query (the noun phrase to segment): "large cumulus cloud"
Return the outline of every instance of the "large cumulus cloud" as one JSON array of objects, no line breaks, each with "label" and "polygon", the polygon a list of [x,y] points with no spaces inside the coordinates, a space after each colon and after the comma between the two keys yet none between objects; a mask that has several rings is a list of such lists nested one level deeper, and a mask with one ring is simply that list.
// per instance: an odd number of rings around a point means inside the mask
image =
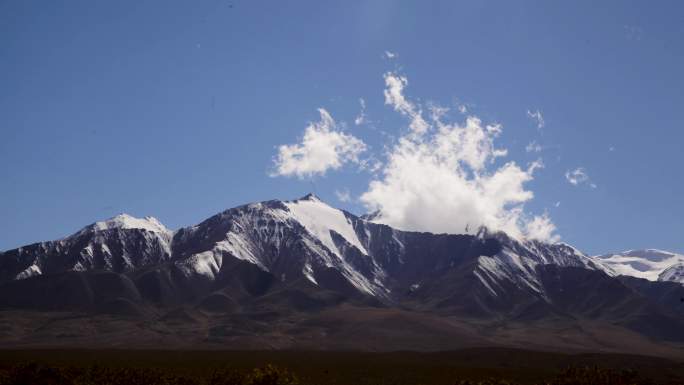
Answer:
[{"label": "large cumulus cloud", "polygon": [[[534,172],[543,166],[540,159],[522,167],[513,161],[504,161],[508,150],[496,146],[495,141],[502,131],[502,125],[485,123],[473,114],[460,121],[449,121],[446,108],[428,106],[429,115],[424,113],[424,107],[406,96],[407,78],[397,73],[385,73],[385,103],[408,119],[408,129],[392,142],[385,145],[385,153],[368,155],[383,160],[369,179],[367,190],[358,197],[368,210],[379,212],[374,220],[400,229],[444,233],[474,233],[482,226],[495,230],[502,230],[515,237],[557,242],[556,227],[546,213],[535,216],[525,212],[525,204],[535,196],[525,185],[534,178]],[[365,163],[358,156],[368,148],[360,139],[334,130],[334,121],[322,111],[322,121],[307,127],[302,144],[280,147],[276,164],[279,175],[296,175],[300,177],[324,173],[328,169],[338,168],[345,162]],[[321,135],[329,139],[316,139]]]}]

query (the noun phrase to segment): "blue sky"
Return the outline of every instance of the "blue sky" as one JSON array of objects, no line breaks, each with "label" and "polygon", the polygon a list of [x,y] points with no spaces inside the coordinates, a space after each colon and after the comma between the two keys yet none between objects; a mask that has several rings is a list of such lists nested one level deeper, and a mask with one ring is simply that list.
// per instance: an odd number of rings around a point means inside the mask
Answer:
[{"label": "blue sky", "polygon": [[[387,73],[408,79],[403,93],[415,106],[441,105],[455,112],[461,104],[468,107],[467,115],[451,114],[454,122],[472,114],[485,124],[500,123],[503,129],[494,144],[509,151],[492,168],[514,160],[522,169],[538,158],[545,164],[524,187],[535,195],[524,203],[525,213],[549,216],[563,240],[591,254],[647,247],[683,252],[684,217],[682,164],[684,81],[684,6],[678,2],[478,2],[277,2],[216,0],[189,2],[139,2],[69,1],[64,4],[33,1],[4,1],[0,7],[0,250],[62,237],[91,222],[125,212],[137,216],[153,215],[172,228],[194,224],[224,209],[252,201],[297,198],[312,190],[331,204],[361,214],[367,209],[358,198],[369,189],[369,180],[380,178],[352,163],[303,180],[294,176],[272,177],[279,145],[299,143],[308,124],[319,120],[319,107],[330,113],[340,131],[364,141],[368,154],[381,158],[397,139],[408,132],[409,121],[385,101]],[[589,179],[573,186],[565,174],[582,167]],[[360,98],[365,99],[367,124],[353,124],[360,111]],[[528,113],[541,112],[545,124],[540,129]],[[334,191],[349,191],[352,200],[341,203]],[[526,152],[531,141],[541,146],[541,152]]]}]

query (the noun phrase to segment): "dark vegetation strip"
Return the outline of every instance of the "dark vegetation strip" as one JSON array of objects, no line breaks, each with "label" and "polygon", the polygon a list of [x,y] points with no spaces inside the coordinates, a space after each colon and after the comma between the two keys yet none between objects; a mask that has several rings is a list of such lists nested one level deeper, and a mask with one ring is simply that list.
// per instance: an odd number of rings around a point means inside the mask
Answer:
[{"label": "dark vegetation strip", "polygon": [[81,385],[94,384],[135,384],[239,385],[378,384],[414,385],[421,384],[531,384],[575,385],[594,384],[600,385],[684,384],[684,364],[659,358],[611,354],[575,355],[504,349],[473,349],[455,352],[427,353],[406,352],[384,353],[342,352],[227,351],[53,350],[24,350],[0,351],[0,385],[37,384]]}]

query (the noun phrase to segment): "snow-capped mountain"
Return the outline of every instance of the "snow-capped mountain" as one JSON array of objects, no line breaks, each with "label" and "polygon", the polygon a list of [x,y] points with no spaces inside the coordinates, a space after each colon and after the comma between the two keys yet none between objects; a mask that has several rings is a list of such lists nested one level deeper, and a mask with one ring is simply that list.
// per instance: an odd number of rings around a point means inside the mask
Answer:
[{"label": "snow-capped mountain", "polygon": [[294,201],[273,201],[250,204],[225,211],[195,226],[179,230],[174,238],[176,264],[186,275],[199,275],[211,280],[219,274],[224,258],[234,258],[251,263],[283,280],[297,279],[302,276],[317,286],[317,278],[323,270],[332,269],[339,273],[352,285],[363,293],[381,296],[384,291],[381,280],[382,273],[362,243],[354,227],[354,217],[347,213],[330,207],[312,194]]},{"label": "snow-capped mountain", "polygon": [[[0,307],[94,310],[130,314],[155,313],[157,309],[183,305],[226,314],[273,314],[283,318],[292,312],[315,312],[343,304],[412,312],[451,319],[506,320],[586,319],[607,321],[653,337],[682,339],[683,287],[674,283],[624,279],[615,258],[591,258],[572,246],[562,243],[554,244],[515,238],[482,227],[477,234],[438,234],[402,231],[373,221],[373,217],[360,217],[332,207],[311,194],[293,201],[274,200],[243,205],[223,211],[195,225],[171,231],[153,217],[139,219],[124,214],[88,226],[64,239],[38,243],[0,253]],[[662,267],[658,274],[664,277],[682,277],[681,263]],[[656,257],[651,257],[650,263],[663,262]]]},{"label": "snow-capped mountain", "polygon": [[312,193],[302,198],[291,201],[272,201],[249,204],[224,211],[199,224],[172,232],[154,218],[139,219],[123,214],[102,222],[97,222],[62,240],[31,245],[4,253],[2,269],[5,278],[21,279],[40,274],[67,271],[104,270],[122,273],[168,261],[189,280],[215,281],[219,278],[225,261],[236,260],[247,262],[285,282],[304,278],[314,285],[329,289],[343,281],[356,292],[390,302],[400,300],[406,291],[417,292],[427,279],[458,270],[462,274],[475,278],[470,289],[495,298],[506,297],[512,288],[546,299],[545,289],[537,267],[547,265],[582,268],[614,275],[612,270],[567,244],[551,244],[530,240],[517,240],[499,232],[492,233],[483,227],[476,236],[403,232],[329,206]]},{"label": "snow-capped mountain", "polygon": [[636,277],[653,281],[670,281],[684,283],[684,255],[662,250],[652,249],[644,249],[642,250],[630,250],[614,254],[606,254],[593,257],[598,261],[609,267],[617,274]]},{"label": "snow-capped mountain", "polygon": [[89,225],[72,235],[60,240],[36,243],[5,252],[0,255],[0,279],[22,279],[37,275],[66,271],[81,271],[101,269],[117,272],[131,271],[142,266],[168,260],[171,256],[171,239],[173,233],[153,217],[138,219],[124,213],[110,219]]},{"label": "snow-capped mountain", "polygon": [[[517,241],[501,233],[489,233],[483,228],[478,236],[455,236],[405,232],[364,220],[349,213],[333,208],[311,194],[294,201],[273,201],[250,204],[225,211],[195,226],[179,230],[173,238],[175,264],[189,277],[196,276],[215,281],[221,270],[225,258],[234,258],[251,263],[285,281],[303,277],[315,285],[327,286],[326,278],[335,273],[360,293],[384,300],[396,300],[408,288],[420,288],[420,279],[413,281],[404,278],[442,271],[472,262],[471,273],[491,295],[498,296],[510,283],[519,289],[542,293],[544,289],[535,269],[538,265],[554,264],[603,271],[610,270],[567,244],[550,245],[535,241]],[[425,240],[460,237],[454,246],[463,243],[476,253],[469,259],[450,249],[431,252],[429,256],[411,248],[419,237]],[[483,250],[486,239],[496,245],[493,250]]]}]

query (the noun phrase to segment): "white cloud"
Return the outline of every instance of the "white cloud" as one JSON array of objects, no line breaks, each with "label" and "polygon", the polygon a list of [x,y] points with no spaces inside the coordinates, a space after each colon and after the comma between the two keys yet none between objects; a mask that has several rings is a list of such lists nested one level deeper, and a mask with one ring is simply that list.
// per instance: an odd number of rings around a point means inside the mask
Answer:
[{"label": "white cloud", "polygon": [[342,190],[335,190],[335,194],[337,198],[340,202],[350,202],[351,200],[351,195],[348,189],[344,189]]},{"label": "white cloud", "polygon": [[526,224],[526,232],[528,238],[551,242],[557,242],[561,239],[556,233],[556,228],[546,212],[541,216],[537,216],[530,220]]},{"label": "white cloud", "polygon": [[441,121],[441,119],[451,110],[448,108],[444,107],[434,104],[430,103],[429,105],[428,103],[428,109],[430,112],[430,116],[433,121]]},{"label": "white cloud", "polygon": [[538,153],[542,151],[542,146],[535,141],[532,141],[526,146],[525,151],[529,153],[533,152]]},{"label": "white cloud", "polygon": [[301,143],[297,144],[279,146],[277,156],[274,160],[275,169],[271,176],[296,176],[301,179],[318,175],[323,175],[330,169],[338,169],[346,163],[359,163],[359,155],[366,150],[367,146],[363,141],[351,135],[337,130],[335,122],[327,111],[319,108],[320,121],[310,123],[306,128]]},{"label": "white cloud", "polygon": [[527,110],[527,116],[533,120],[536,124],[537,128],[540,130],[545,126],[545,122],[542,114],[540,110],[537,109],[537,110],[533,112],[529,110]]},{"label": "white cloud", "polygon": [[537,159],[537,160],[530,163],[528,167],[528,169],[530,173],[534,173],[537,169],[543,169],[544,167],[544,165],[541,159]]},{"label": "white cloud", "polygon": [[360,97],[359,101],[361,108],[361,109],[354,121],[355,125],[360,125],[366,122],[366,113],[365,115],[366,108],[366,104],[364,99]]},{"label": "white cloud", "polygon": [[[507,150],[496,146],[495,141],[502,131],[501,124],[487,124],[475,116],[469,116],[462,121],[450,121],[445,109],[430,105],[429,124],[423,116],[421,105],[405,98],[404,91],[408,82],[404,76],[391,72],[385,74],[385,103],[410,120],[410,130],[392,139],[384,148],[384,154],[371,154],[360,160],[358,155],[367,148],[360,139],[334,131],[334,123],[327,113],[321,113],[322,121],[309,126],[301,145],[281,146],[277,164],[282,171],[277,175],[296,175],[300,177],[316,174],[324,174],[325,170],[339,168],[345,160],[359,164],[361,169],[372,172],[367,189],[359,198],[369,211],[380,211],[376,221],[401,229],[442,233],[476,232],[482,225],[492,230],[502,230],[515,237],[557,241],[556,229],[548,214],[534,216],[525,212],[525,204],[535,196],[526,186],[537,170],[544,167],[540,159],[523,168],[512,161],[500,162],[501,158],[507,156]],[[326,156],[301,156],[305,162],[297,158],[294,163],[305,163],[299,167],[284,167],[295,154],[308,154],[314,146],[308,143],[307,136],[320,136],[343,135],[335,140],[325,140],[336,144],[322,147],[339,149],[334,151],[325,151]],[[351,197],[344,191],[336,191],[339,200],[344,201]]]},{"label": "white cloud", "polygon": [[359,163],[359,169],[371,173],[375,173],[379,171],[383,166],[383,162],[379,160],[371,153],[369,156],[359,160],[358,165]]},{"label": "white cloud", "polygon": [[561,202],[559,201],[558,201],[553,205],[557,208],[560,206]]},{"label": "white cloud", "polygon": [[571,184],[575,186],[585,183],[589,184],[590,188],[595,188],[598,186],[591,182],[588,175],[583,167],[579,167],[573,170],[569,170],[565,173],[565,177],[567,181]]},{"label": "white cloud", "polygon": [[[533,198],[533,193],[524,188],[524,184],[532,180],[534,171],[542,167],[541,161],[534,162],[525,170],[512,161],[491,169],[495,160],[506,155],[508,151],[494,147],[494,141],[503,128],[498,124],[484,124],[478,117],[470,116],[463,122],[446,123],[441,120],[445,115],[432,113],[432,119],[436,130],[429,132],[425,129],[415,130],[399,138],[388,151],[387,160],[381,170],[381,175],[372,179],[367,191],[361,195],[361,200],[371,212],[379,209],[379,217],[375,220],[401,229],[410,230],[453,233],[462,233],[466,228],[474,232],[482,225],[494,230],[502,230],[513,236],[556,241],[555,227],[547,215],[530,217],[524,211],[524,204]],[[386,74],[386,102],[414,121],[420,116],[420,108],[406,99],[402,92],[407,80],[395,74]],[[425,121],[420,127],[429,127]]]},{"label": "white cloud", "polygon": [[459,104],[457,107],[459,112],[462,114],[467,114],[468,110],[467,106],[464,104]]},{"label": "white cloud", "polygon": [[411,119],[410,126],[409,126],[414,133],[421,134],[427,131],[429,127],[428,123],[423,119],[421,110],[415,105],[404,98],[403,94],[403,90],[408,83],[407,78],[391,72],[387,72],[384,76],[386,87],[384,91],[385,101],[385,105],[390,105],[397,111]]},{"label": "white cloud", "polygon": [[389,51],[385,51],[384,53],[386,58],[389,59],[393,59],[397,57],[397,54]]}]

